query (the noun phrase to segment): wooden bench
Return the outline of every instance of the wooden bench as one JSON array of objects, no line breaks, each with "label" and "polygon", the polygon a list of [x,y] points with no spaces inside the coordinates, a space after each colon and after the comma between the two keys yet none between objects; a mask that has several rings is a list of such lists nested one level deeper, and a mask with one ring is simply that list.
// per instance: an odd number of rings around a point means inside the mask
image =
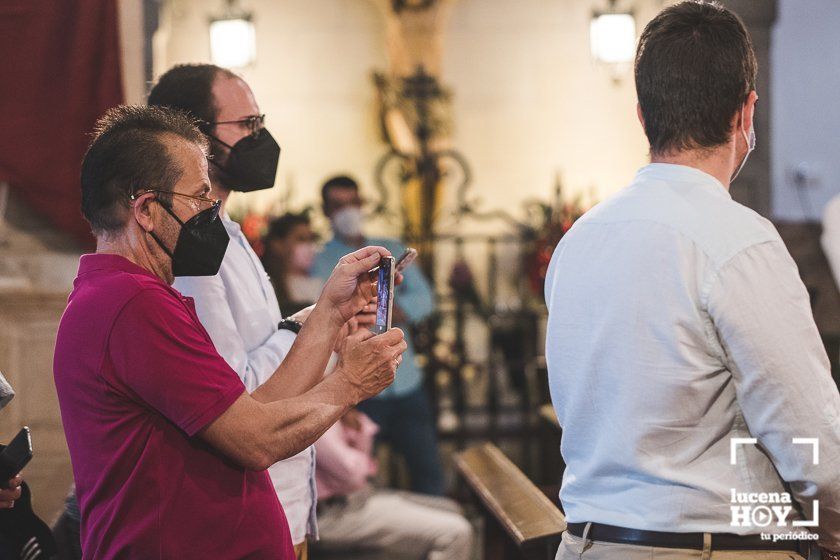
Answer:
[{"label": "wooden bench", "polygon": [[459,453],[455,458],[456,469],[476,498],[485,518],[484,537],[484,559],[553,559],[566,524],[562,512],[493,444],[487,443]]}]

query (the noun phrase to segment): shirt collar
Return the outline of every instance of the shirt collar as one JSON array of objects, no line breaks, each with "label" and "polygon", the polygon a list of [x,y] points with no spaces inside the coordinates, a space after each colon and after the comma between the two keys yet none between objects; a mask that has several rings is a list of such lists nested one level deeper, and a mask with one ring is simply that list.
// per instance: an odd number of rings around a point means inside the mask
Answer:
[{"label": "shirt collar", "polygon": [[226,211],[219,215],[226,230],[231,237],[236,236],[241,232],[241,227],[239,223],[231,219],[228,213]]},{"label": "shirt collar", "polygon": [[697,185],[707,186],[727,198],[731,199],[731,194],[722,184],[717,178],[699,169],[689,166],[665,163],[651,163],[640,169],[637,173],[636,178],[653,179],[668,182],[678,182],[691,183]]},{"label": "shirt collar", "polygon": [[91,254],[81,255],[78,273],[79,276],[86,273],[101,270],[112,270],[121,271],[129,273],[148,276],[157,280],[165,284],[156,274],[138,265],[121,255],[104,253],[95,253]]}]

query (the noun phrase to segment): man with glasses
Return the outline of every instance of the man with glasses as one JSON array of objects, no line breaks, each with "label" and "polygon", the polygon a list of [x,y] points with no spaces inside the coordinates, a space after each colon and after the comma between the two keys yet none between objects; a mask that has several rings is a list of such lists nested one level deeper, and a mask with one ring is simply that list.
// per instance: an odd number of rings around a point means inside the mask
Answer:
[{"label": "man with glasses", "polygon": [[[208,64],[178,65],[164,73],[150,92],[148,105],[172,107],[187,112],[197,120],[210,145],[209,176],[214,193],[221,201],[221,222],[231,240],[217,275],[177,278],[174,286],[183,294],[194,298],[199,319],[211,338],[218,352],[237,373],[249,391],[254,391],[270,377],[288,353],[305,316],[305,312],[284,320],[272,285],[260,261],[236,222],[229,218],[224,207],[232,191],[250,192],[274,186],[280,148],[264,125],[265,119],[249,86],[239,77],[227,70]],[[314,448],[308,447],[296,455],[269,467],[269,472],[279,499],[284,506],[298,558],[305,557],[307,537],[317,537]]]},{"label": "man with glasses", "polygon": [[389,251],[368,246],[342,259],[282,364],[258,389],[250,391],[216,350],[197,316],[193,300],[170,287],[175,277],[217,274],[230,240],[219,216],[221,202],[213,198],[208,171],[206,138],[183,113],[157,107],[116,107],[101,119],[82,165],[82,210],[97,240],[96,254],[81,256],[79,272],[59,326],[55,348],[54,375],[81,511],[82,550],[85,558],[256,558],[293,560],[294,552],[286,519],[266,469],[278,461],[301,453],[353,405],[390,385],[406,344],[398,328],[375,338],[364,330],[345,338],[335,372],[324,378],[323,372],[340,331],[375,295],[368,271]]}]

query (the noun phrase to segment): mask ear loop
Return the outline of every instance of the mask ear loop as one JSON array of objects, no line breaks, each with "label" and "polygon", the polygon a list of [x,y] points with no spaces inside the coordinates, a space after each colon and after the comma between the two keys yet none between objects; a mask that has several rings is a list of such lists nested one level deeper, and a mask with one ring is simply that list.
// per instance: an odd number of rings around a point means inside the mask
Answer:
[{"label": "mask ear loop", "polygon": [[[209,163],[213,165],[216,170],[221,174],[220,178],[223,184],[225,184],[231,180],[228,171],[219,163],[211,150],[210,156],[207,159]],[[229,150],[228,156],[233,150],[233,146],[230,145],[206,131],[202,130],[203,133],[213,142],[215,142],[224,146]]]},{"label": "mask ear loop", "polygon": [[[152,231],[148,231],[149,234],[164,251],[170,258],[174,260],[174,253],[168,249],[159,237]],[[183,228],[184,222],[181,221],[173,211],[164,204],[155,198],[159,205],[177,221]]]},{"label": "mask ear loop", "polygon": [[[197,124],[200,131],[209,139],[224,146],[229,150],[233,150],[234,147],[221,140],[209,132],[213,126],[211,123],[200,119]],[[217,169],[226,174],[225,169],[218,163],[213,155],[211,149],[211,153],[207,159],[210,164],[214,165]]]},{"label": "mask ear loop", "polygon": [[233,146],[208,133],[205,133],[206,136],[212,140],[221,144],[231,150],[234,148]]},{"label": "mask ear loop", "polygon": [[741,113],[741,122],[740,129],[744,138],[746,145],[747,150],[738,168],[730,179],[730,183],[734,182],[734,181],[739,175],[746,163],[749,156],[754,148],[750,143],[749,136],[746,132],[744,128],[745,123],[744,114],[744,110]]}]

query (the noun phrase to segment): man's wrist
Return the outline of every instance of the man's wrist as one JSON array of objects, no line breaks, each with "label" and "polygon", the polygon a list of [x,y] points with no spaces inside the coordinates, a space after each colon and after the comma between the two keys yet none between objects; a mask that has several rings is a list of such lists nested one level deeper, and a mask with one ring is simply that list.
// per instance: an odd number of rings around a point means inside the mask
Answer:
[{"label": "man's wrist", "polygon": [[350,398],[348,404],[351,408],[355,406],[364,399],[361,388],[355,383],[351,379],[342,367],[337,367],[330,376],[335,376],[340,382],[343,394]]},{"label": "man's wrist", "polygon": [[346,320],[342,315],[338,309],[338,308],[333,305],[327,305],[325,310],[328,315],[329,326],[337,330],[340,330],[346,322]]},{"label": "man's wrist", "polygon": [[314,306],[307,320],[304,325],[311,323],[321,324],[319,328],[325,328],[332,329],[337,331],[341,329],[345,322],[339,311],[331,302],[326,301],[320,300]]}]

